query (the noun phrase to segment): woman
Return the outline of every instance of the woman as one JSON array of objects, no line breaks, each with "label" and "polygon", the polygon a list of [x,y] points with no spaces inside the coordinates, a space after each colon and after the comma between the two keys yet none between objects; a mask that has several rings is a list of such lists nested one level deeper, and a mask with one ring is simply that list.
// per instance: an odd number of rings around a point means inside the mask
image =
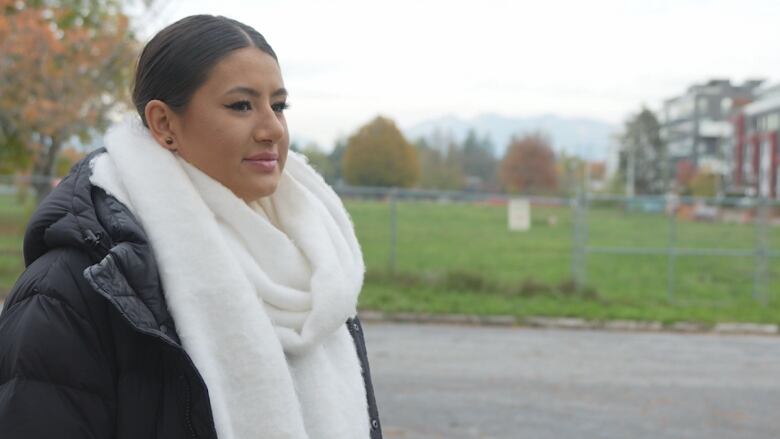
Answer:
[{"label": "woman", "polygon": [[361,438],[381,437],[362,332],[355,308],[365,269],[350,219],[336,195],[299,155],[288,151],[288,133],[284,115],[287,95],[275,53],[260,34],[249,26],[223,17],[191,16],[164,29],[145,46],[138,63],[133,99],[140,116],[112,127],[105,137],[106,147],[86,157],[44,201],[28,225],[24,246],[26,269],[15,286],[0,317],[0,438],[67,438]]}]

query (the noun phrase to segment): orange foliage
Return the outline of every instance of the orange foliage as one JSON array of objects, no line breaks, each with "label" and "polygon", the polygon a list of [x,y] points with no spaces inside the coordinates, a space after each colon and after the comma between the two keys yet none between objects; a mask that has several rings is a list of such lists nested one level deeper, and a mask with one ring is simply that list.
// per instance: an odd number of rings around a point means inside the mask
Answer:
[{"label": "orange foliage", "polygon": [[552,191],[557,188],[557,180],[555,155],[546,138],[538,133],[520,138],[513,138],[501,163],[499,172],[501,180],[507,190],[513,192],[539,193]]},{"label": "orange foliage", "polygon": [[588,164],[589,168],[589,175],[592,180],[604,180],[606,176],[606,163],[602,161],[598,161],[594,162],[591,162]]},{"label": "orange foliage", "polygon": [[683,160],[676,163],[676,183],[678,187],[684,191],[690,186],[691,182],[696,175],[697,171],[693,161],[689,160]]},{"label": "orange foliage", "polygon": [[[138,47],[130,31],[127,17],[121,14],[105,16],[99,25],[85,25],[79,22],[69,25],[61,25],[74,12],[65,7],[47,6],[33,7],[22,1],[0,0],[0,90],[0,116],[5,127],[22,139],[39,161],[53,162],[52,157],[40,157],[52,152],[55,156],[60,144],[75,135],[86,136],[91,129],[99,129],[105,124],[108,112],[124,101],[129,103],[127,86]],[[43,147],[33,151],[33,140],[40,142]],[[55,152],[46,149],[55,144]]]}]

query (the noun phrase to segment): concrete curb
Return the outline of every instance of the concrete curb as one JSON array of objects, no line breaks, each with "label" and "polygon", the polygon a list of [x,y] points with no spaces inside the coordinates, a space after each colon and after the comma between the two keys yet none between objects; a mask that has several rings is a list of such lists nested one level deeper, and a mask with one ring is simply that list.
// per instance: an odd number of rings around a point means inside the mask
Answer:
[{"label": "concrete curb", "polygon": [[459,314],[399,313],[392,313],[377,311],[368,310],[359,312],[361,320],[369,322],[395,322],[474,325],[483,326],[512,326],[542,328],[569,329],[581,329],[616,331],[647,332],[704,333],[738,335],[780,335],[779,325],[769,324],[741,323],[721,323],[714,325],[710,325],[688,322],[681,322],[665,325],[660,322],[646,321],[617,320],[607,321],[592,321],[576,318],[530,317],[520,318],[513,316],[502,315],[490,316]]},{"label": "concrete curb", "polygon": [[[603,321],[590,321],[583,319],[575,318],[533,317],[520,318],[507,315],[434,314],[428,313],[389,313],[378,311],[365,310],[359,312],[360,319],[367,322],[394,322],[471,325],[481,326],[526,327],[553,329],[583,329],[614,331],[647,332],[700,333],[708,333],[728,335],[764,335],[775,336],[780,335],[780,326],[773,324],[739,323],[719,323],[713,326],[688,322],[679,322],[664,326],[661,322],[621,320]],[[0,311],[4,303],[0,302]]]}]

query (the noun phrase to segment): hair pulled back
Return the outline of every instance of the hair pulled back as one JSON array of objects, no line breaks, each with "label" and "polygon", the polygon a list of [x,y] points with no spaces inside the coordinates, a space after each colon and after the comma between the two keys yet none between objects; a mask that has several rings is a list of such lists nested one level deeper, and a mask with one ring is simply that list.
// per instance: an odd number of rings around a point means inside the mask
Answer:
[{"label": "hair pulled back", "polygon": [[180,112],[185,109],[195,91],[206,81],[211,70],[220,60],[235,50],[248,47],[255,47],[273,57],[278,62],[277,56],[263,36],[252,27],[232,19],[220,16],[202,15],[193,15],[182,19],[168,26],[159,32],[147,43],[139,57],[132,96],[133,102],[145,126],[149,127],[145,117],[145,107],[149,101],[156,99],[164,102],[176,112]]}]

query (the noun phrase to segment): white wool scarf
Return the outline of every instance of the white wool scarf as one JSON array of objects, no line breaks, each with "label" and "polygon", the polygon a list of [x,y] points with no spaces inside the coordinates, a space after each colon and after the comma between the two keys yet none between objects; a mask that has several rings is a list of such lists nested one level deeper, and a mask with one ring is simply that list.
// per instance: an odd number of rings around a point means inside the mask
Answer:
[{"label": "white wool scarf", "polygon": [[105,138],[107,152],[93,159],[91,181],[126,204],[143,225],[155,254],[167,302],[183,346],[206,382],[219,439],[368,439],[370,434],[366,395],[356,348],[345,323],[354,314],[365,271],[361,251],[350,219],[337,195],[300,155],[290,151],[276,192],[256,202],[246,203],[226,187],[158,144],[137,118],[112,126]]}]

